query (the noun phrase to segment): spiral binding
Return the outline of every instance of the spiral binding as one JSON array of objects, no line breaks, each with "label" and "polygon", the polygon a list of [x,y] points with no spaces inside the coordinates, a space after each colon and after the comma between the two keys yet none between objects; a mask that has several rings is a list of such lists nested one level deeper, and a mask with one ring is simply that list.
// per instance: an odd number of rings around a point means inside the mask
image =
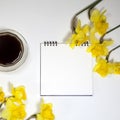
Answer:
[{"label": "spiral binding", "polygon": [[[44,41],[44,46],[57,46],[58,45],[57,41]],[[89,42],[87,41],[85,42],[80,46],[89,46]],[[76,46],[77,46],[77,45],[76,44]]]},{"label": "spiral binding", "polygon": [[44,46],[57,46],[57,41],[44,41]]},{"label": "spiral binding", "polygon": [[89,46],[89,42],[87,41],[85,42],[80,46]]}]

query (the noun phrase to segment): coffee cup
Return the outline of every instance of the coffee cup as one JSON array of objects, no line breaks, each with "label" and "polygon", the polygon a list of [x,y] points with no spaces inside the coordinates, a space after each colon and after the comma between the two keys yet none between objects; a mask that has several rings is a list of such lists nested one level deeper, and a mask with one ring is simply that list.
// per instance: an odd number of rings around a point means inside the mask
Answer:
[{"label": "coffee cup", "polygon": [[1,29],[0,32],[0,71],[11,71],[15,70],[22,65],[25,61],[27,57],[28,53],[28,46],[26,41],[22,35],[18,32],[14,30],[10,29]]}]

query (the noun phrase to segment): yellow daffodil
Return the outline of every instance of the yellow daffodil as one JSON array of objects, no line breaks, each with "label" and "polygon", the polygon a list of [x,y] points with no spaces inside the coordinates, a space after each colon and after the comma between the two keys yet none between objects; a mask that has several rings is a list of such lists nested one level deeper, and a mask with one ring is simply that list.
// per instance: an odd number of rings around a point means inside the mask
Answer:
[{"label": "yellow daffodil", "polygon": [[109,74],[113,73],[113,65],[111,63],[107,62],[108,61],[102,58],[97,58],[97,63],[94,68],[93,71],[98,73],[99,74],[103,77],[107,76]]},{"label": "yellow daffodil", "polygon": [[91,28],[90,31],[90,36],[89,37],[90,41],[89,39],[90,43],[90,44],[87,49],[87,52],[91,52],[92,56],[95,57],[106,56],[108,53],[108,48],[107,47],[113,44],[113,40],[109,39],[110,40],[104,40],[104,38],[102,43],[100,43],[100,40],[96,37],[96,33],[95,28]]},{"label": "yellow daffodil", "polygon": [[41,113],[37,114],[37,120],[54,120],[55,119],[52,109],[52,104],[50,103],[44,103],[43,99],[42,99],[40,107],[40,112]]},{"label": "yellow daffodil", "polygon": [[108,29],[109,25],[106,19],[106,16],[104,15],[106,11],[107,10],[100,12],[102,11],[97,10],[99,9],[94,9],[91,13],[90,19],[93,24],[94,28],[95,26],[96,32],[97,32],[102,35],[105,33],[106,33],[107,29]]},{"label": "yellow daffodil", "polygon": [[13,97],[18,101],[26,100],[26,96],[25,87],[23,86],[19,86],[15,88],[14,89],[13,85],[11,85],[11,92]]},{"label": "yellow daffodil", "polygon": [[86,25],[82,27],[81,26],[81,21],[79,20],[77,24],[77,26],[75,30],[75,33],[72,34],[71,38],[68,39],[66,43],[69,43],[71,48],[74,48],[75,46],[79,46],[88,40],[89,26],[90,25]]},{"label": "yellow daffodil", "polygon": [[21,104],[14,102],[10,99],[9,98],[6,102],[6,108],[3,110],[1,115],[2,117],[3,118],[7,120],[24,120],[24,119],[26,116],[25,105],[23,104]]},{"label": "yellow daffodil", "polygon": [[5,99],[5,95],[1,87],[0,88],[0,103],[4,102]]},{"label": "yellow daffodil", "polygon": [[93,57],[106,56],[108,53],[108,48],[107,47],[113,44],[113,40],[109,39],[111,40],[103,40],[102,44],[101,42],[100,44],[100,40],[97,39],[95,35],[95,29],[94,28],[90,30],[90,41],[91,45],[89,47],[88,45],[87,52],[91,52],[91,53]]}]

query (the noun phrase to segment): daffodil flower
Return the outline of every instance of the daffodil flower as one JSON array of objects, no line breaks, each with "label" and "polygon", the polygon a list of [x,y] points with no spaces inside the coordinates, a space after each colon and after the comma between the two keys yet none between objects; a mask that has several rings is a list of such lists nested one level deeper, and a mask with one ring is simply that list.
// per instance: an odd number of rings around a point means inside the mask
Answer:
[{"label": "daffodil flower", "polygon": [[84,25],[86,26],[81,27],[81,23],[80,19],[77,23],[76,30],[75,28],[75,33],[72,34],[71,38],[68,39],[66,43],[69,43],[71,48],[74,48],[75,46],[79,46],[88,40],[89,28],[90,28],[89,25]]},{"label": "daffodil flower", "polygon": [[109,26],[109,25],[107,21],[106,16],[104,15],[106,11],[107,10],[102,11],[102,12],[97,9],[94,9],[91,13],[90,20],[93,24],[93,28],[94,26],[96,31],[97,32],[102,35],[105,34]]},{"label": "daffodil flower", "polygon": [[92,44],[88,47],[87,52],[91,52],[92,56],[95,57],[104,56],[108,55],[108,50],[107,46],[109,46],[112,42],[112,40],[107,40],[102,43],[99,43],[99,41],[95,41],[97,42]]},{"label": "daffodil flower", "polygon": [[23,102],[21,101],[26,100],[26,96],[25,87],[23,86],[19,86],[15,88],[14,89],[13,85],[11,85],[11,91],[12,95],[16,101]]},{"label": "daffodil flower", "polygon": [[8,99],[6,102],[6,107],[2,112],[1,117],[8,120],[24,120],[24,119],[26,116],[25,105],[24,104],[20,104],[16,102],[15,101],[14,103],[12,99]]},{"label": "daffodil flower", "polygon": [[101,42],[100,44],[100,39],[99,41],[95,35],[95,30],[93,27],[90,31],[90,43],[92,43],[88,46],[87,51],[87,52],[91,52],[92,56],[95,57],[105,56],[108,55],[108,51],[109,52],[107,47],[113,44],[113,40],[109,39],[110,40],[103,40],[102,44]]},{"label": "daffodil flower", "polygon": [[96,61],[97,63],[94,68],[93,71],[98,73],[99,74],[103,77],[106,77],[108,74],[112,74],[114,69],[114,68],[113,64],[109,62],[105,59],[101,58],[97,58]]},{"label": "daffodil flower", "polygon": [[42,98],[40,108],[40,113],[37,114],[37,120],[54,120],[55,118],[55,117],[52,110],[52,104],[50,103],[44,103],[44,101]]}]

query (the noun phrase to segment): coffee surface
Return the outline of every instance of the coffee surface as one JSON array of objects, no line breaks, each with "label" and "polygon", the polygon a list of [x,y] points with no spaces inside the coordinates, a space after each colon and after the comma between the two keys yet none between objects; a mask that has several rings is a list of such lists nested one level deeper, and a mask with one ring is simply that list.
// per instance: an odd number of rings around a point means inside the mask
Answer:
[{"label": "coffee surface", "polygon": [[6,65],[10,64],[14,64],[15,60],[18,59],[18,58],[21,53],[22,49],[21,48],[21,44],[17,37],[13,35],[7,34],[2,34],[4,35],[0,35],[0,64]]}]

